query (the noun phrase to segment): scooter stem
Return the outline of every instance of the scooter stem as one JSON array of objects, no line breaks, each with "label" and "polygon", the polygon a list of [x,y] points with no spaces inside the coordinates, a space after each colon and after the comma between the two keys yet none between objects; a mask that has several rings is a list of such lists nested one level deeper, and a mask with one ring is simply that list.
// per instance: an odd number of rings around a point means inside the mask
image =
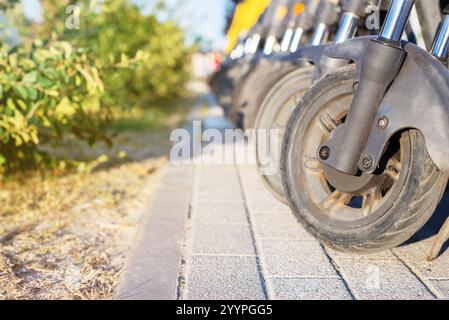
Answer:
[{"label": "scooter stem", "polygon": [[409,17],[414,4],[415,0],[393,0],[387,14],[386,18],[379,35],[379,41],[386,41],[395,44],[399,46],[403,34]]},{"label": "scooter stem", "polygon": [[305,3],[305,11],[298,15],[296,20],[294,34],[290,46],[290,52],[294,53],[299,49],[303,36],[310,31],[313,27],[313,19],[317,14],[320,4],[320,0],[307,0]]},{"label": "scooter stem", "polygon": [[326,23],[322,22],[317,25],[317,26],[314,31],[310,44],[312,46],[317,46],[321,44],[326,42],[329,35],[329,29]]},{"label": "scooter stem", "polygon": [[341,19],[338,30],[337,31],[334,42],[336,44],[343,42],[354,37],[356,33],[357,29],[357,27],[360,17],[355,14],[351,12],[344,12]]},{"label": "scooter stem", "polygon": [[318,15],[316,19],[316,26],[313,34],[310,40],[310,46],[317,46],[326,42],[328,38],[329,34],[329,26],[338,21],[338,9],[336,1],[332,0],[321,0],[318,11]]},{"label": "scooter stem", "polygon": [[449,16],[445,15],[443,20],[439,28],[432,47],[431,52],[432,55],[445,64],[447,64],[449,47]]},{"label": "scooter stem", "polygon": [[[334,41],[335,45],[343,42],[354,37],[357,31],[358,25],[361,18],[366,16],[366,9],[368,2],[367,0],[345,0],[342,5],[342,11],[343,11]],[[349,61],[341,59],[335,59],[328,57],[323,57],[320,62],[320,66],[321,70],[320,74],[327,73],[333,70],[349,63]]]}]

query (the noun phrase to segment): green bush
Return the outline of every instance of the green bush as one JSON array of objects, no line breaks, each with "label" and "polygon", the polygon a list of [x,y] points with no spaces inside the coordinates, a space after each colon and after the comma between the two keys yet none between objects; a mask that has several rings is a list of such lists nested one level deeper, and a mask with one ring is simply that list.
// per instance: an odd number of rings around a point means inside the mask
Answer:
[{"label": "green bush", "polygon": [[37,144],[44,142],[59,140],[64,132],[71,132],[81,139],[91,142],[99,138],[105,138],[101,128],[104,123],[109,117],[109,110],[102,105],[101,101],[104,91],[104,87],[97,68],[91,64],[86,53],[80,49],[74,49],[68,42],[55,42],[48,46],[37,40],[33,45],[31,51],[18,48],[10,52],[6,46],[0,47],[0,165],[8,169],[15,169],[26,164],[31,165],[41,162],[45,157],[37,151]]},{"label": "green bush", "polygon": [[[143,16],[139,9],[128,0],[83,1],[65,0],[46,0],[41,2],[44,8],[44,22],[36,25],[29,22],[20,28],[23,33],[23,44],[15,49],[0,43],[0,171],[52,164],[52,160],[38,149],[39,144],[59,141],[67,131],[92,144],[99,139],[109,141],[105,133],[114,108],[126,109],[137,106],[147,106],[157,100],[173,98],[181,93],[189,75],[189,50],[184,44],[183,32],[173,21],[159,22],[154,15]],[[66,6],[81,2],[80,30],[68,30],[65,25],[67,15]],[[9,8],[18,0],[0,0],[0,11]]]},{"label": "green bush", "polygon": [[[95,5],[88,1],[84,1],[81,7],[80,29],[70,30],[59,24],[55,28],[54,17],[63,17],[68,4],[74,3],[74,0],[48,0],[44,5],[47,11],[53,13],[46,20],[42,27],[43,33],[48,33],[52,29],[63,30],[61,38],[72,43],[75,47],[89,48],[94,55],[96,64],[101,70],[105,84],[107,101],[110,105],[124,108],[137,106],[145,106],[157,100],[175,97],[181,93],[190,75],[190,65],[189,61],[190,51],[185,45],[183,32],[174,21],[159,22],[153,13],[146,16],[142,14],[138,7],[127,0],[109,0],[102,2],[98,1]],[[134,68],[114,68],[132,58],[140,63],[134,64]]]},{"label": "green bush", "polygon": [[3,11],[11,8],[15,6],[21,0],[0,0],[0,10]]}]

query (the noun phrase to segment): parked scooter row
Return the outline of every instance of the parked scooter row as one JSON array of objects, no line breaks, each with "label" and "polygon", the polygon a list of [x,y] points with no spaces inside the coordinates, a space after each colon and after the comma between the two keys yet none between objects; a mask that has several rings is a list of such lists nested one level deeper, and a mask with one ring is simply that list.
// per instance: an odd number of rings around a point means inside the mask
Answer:
[{"label": "parked scooter row", "polygon": [[[241,56],[235,55],[229,59],[222,71],[230,80],[226,91],[219,80],[214,83],[218,97],[228,95],[227,113],[240,127],[256,129],[256,151],[260,173],[266,185],[278,199],[288,203],[293,213],[309,232],[326,245],[341,251],[371,253],[396,246],[407,240],[428,221],[440,201],[446,186],[449,172],[449,73],[447,66],[449,43],[449,1],[425,0],[348,0],[342,1],[311,0],[307,1],[273,1],[257,27],[270,25],[269,32],[251,32]],[[449,235],[449,228],[443,228],[432,253],[433,259]],[[380,32],[376,31],[376,21],[383,23]],[[280,7],[287,8],[285,16],[279,14]]]}]

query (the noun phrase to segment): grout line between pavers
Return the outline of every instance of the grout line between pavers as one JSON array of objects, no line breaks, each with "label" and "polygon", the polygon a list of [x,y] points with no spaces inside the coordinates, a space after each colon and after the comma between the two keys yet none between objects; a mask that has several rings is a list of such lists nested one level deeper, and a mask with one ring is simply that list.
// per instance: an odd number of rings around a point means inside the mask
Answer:
[{"label": "grout line between pavers", "polygon": [[253,242],[254,249],[256,253],[256,259],[259,275],[260,280],[263,292],[268,301],[271,297],[270,290],[271,284],[268,283],[268,279],[265,276],[265,269],[263,261],[262,251],[259,246],[254,227],[254,219],[248,207],[248,205],[245,190],[240,171],[240,168],[235,164],[235,169],[237,170],[237,174],[240,187],[242,193],[242,197],[244,201],[244,206],[248,221],[250,225],[250,231]]},{"label": "grout line between pavers", "polygon": [[[392,254],[394,258],[384,257],[375,254],[371,255],[350,255],[352,254],[345,255],[344,253],[333,250],[336,252],[334,253],[330,253],[328,249],[326,247],[326,251],[328,252],[330,257],[334,260],[352,260],[356,259],[362,261],[393,261],[397,262],[399,261],[397,257]],[[392,253],[391,248],[388,252]]]},{"label": "grout line between pavers", "polygon": [[340,260],[355,260],[355,259],[359,261],[383,261],[398,262],[398,260],[397,259],[389,258],[384,258],[378,257],[380,258],[372,257],[366,257],[362,256],[360,257],[348,257],[332,256],[332,254],[329,254],[333,261]]},{"label": "grout line between pavers", "polygon": [[[193,168],[193,176],[192,191],[190,196],[189,207],[187,214],[185,226],[184,228],[185,232],[182,247],[180,265],[178,275],[178,279],[176,291],[176,300],[184,300],[188,298],[189,275],[192,262],[191,259],[191,253],[193,249],[193,228],[195,207],[197,200],[197,194],[199,179],[199,167],[193,160],[192,164]],[[193,113],[197,112],[202,104],[207,103],[207,98],[206,93],[197,98],[196,104]],[[197,120],[194,116],[190,116],[189,121]],[[201,118],[198,114],[197,118]]]},{"label": "grout line between pavers", "polygon": [[341,280],[342,278],[338,276],[307,276],[289,275],[266,275],[266,278],[270,278],[270,279],[274,278],[291,279],[320,279],[324,280],[328,279],[330,280],[337,279]]},{"label": "grout line between pavers", "polygon": [[274,215],[283,214],[285,213],[290,214],[292,213],[291,210],[282,209],[275,211],[271,210],[263,211],[258,210],[252,214],[256,215],[255,216],[259,215],[263,215],[274,214]]},{"label": "grout line between pavers", "polygon": [[192,206],[190,202],[185,226],[185,230],[184,240],[182,246],[181,253],[180,266],[178,274],[176,293],[176,300],[180,300],[184,299],[184,292],[186,288],[186,281],[188,270],[188,265],[187,261],[188,257],[189,243],[187,239],[190,237],[191,223],[191,216]]},{"label": "grout line between pavers", "polygon": [[200,256],[209,257],[249,257],[253,258],[258,256],[255,254],[216,254],[198,253],[192,253],[191,256],[202,257]]},{"label": "grout line between pavers", "polygon": [[251,225],[248,223],[242,223],[224,222],[201,222],[195,221],[195,225],[212,226],[246,226],[244,227]]},{"label": "grout line between pavers", "polygon": [[307,238],[283,237],[257,237],[261,240],[264,241],[268,240],[287,241],[294,241],[309,242],[313,242],[320,243],[315,239]]},{"label": "grout line between pavers", "polygon": [[341,269],[336,260],[334,260],[325,247],[321,244],[320,245],[320,246],[334,269],[338,277],[340,277],[342,281],[348,292],[353,300],[358,300],[358,299],[355,294],[352,290],[344,275],[341,271]]},{"label": "grout line between pavers", "polygon": [[185,227],[185,234],[182,248],[181,257],[181,262],[179,271],[178,276],[178,280],[177,293],[176,300],[186,300],[188,296],[189,281],[188,277],[191,266],[191,254],[193,246],[193,226],[196,195],[196,191],[198,183],[198,172],[199,170],[197,165],[194,165],[193,186],[190,201]]},{"label": "grout line between pavers", "polygon": [[443,294],[430,283],[429,283],[419,270],[418,270],[410,263],[405,259],[403,258],[393,250],[392,249],[392,254],[418,279],[434,297],[438,299],[444,298],[444,294]]},{"label": "grout line between pavers", "polygon": [[181,191],[185,190],[190,191],[190,188],[188,187],[180,187],[167,185],[161,184],[162,185],[158,188],[161,190],[179,191]]},{"label": "grout line between pavers", "polygon": [[202,199],[201,201],[197,201],[203,203],[205,202],[210,203],[220,203],[224,202],[229,203],[244,203],[244,200],[242,199],[227,199],[219,198],[216,198],[212,199]]}]

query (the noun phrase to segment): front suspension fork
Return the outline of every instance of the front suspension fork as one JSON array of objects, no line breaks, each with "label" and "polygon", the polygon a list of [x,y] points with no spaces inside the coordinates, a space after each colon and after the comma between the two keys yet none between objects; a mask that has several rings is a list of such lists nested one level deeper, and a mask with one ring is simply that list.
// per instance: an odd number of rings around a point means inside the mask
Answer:
[{"label": "front suspension fork", "polygon": [[[442,10],[444,18],[439,27],[430,52],[434,59],[421,49],[408,45],[404,46],[410,56],[406,57],[400,45],[400,39],[413,2],[394,0],[380,36],[375,40],[368,41],[366,46],[361,42],[352,44],[333,56],[342,58],[352,56],[358,62],[356,79],[360,79],[358,83],[354,83],[355,96],[345,123],[334,131],[333,136],[319,148],[318,156],[323,163],[343,172],[352,174],[359,169],[371,173],[377,168],[383,148],[394,133],[406,128],[415,128],[421,131],[425,139],[429,155],[440,170],[449,175],[448,149],[440,147],[446,144],[449,133],[446,121],[449,117],[449,96],[445,91],[449,82],[447,71],[437,60],[447,66],[449,46],[449,3]],[[428,256],[428,260],[434,260],[441,250],[443,245],[449,238],[449,217],[441,229]],[[429,102],[429,112],[424,121],[417,117],[421,107]],[[390,59],[383,62],[375,59],[378,54]],[[375,94],[366,90],[371,86],[375,89]],[[388,74],[386,66],[392,68]],[[358,52],[347,51],[351,48]],[[419,96],[411,97],[416,92]],[[359,151],[360,146],[365,151]],[[344,153],[350,154],[345,158]],[[407,92],[409,88],[412,92]]]},{"label": "front suspension fork", "polygon": [[[360,19],[366,15],[365,9],[367,4],[366,0],[346,0],[343,4],[342,9],[343,13],[341,17],[339,25],[334,41],[335,44],[338,44],[352,38],[356,35],[357,30]],[[323,57],[320,62],[320,74],[329,72],[348,63],[348,61],[340,59],[335,59],[328,57]]]},{"label": "front suspension fork", "polygon": [[366,170],[372,169],[373,159],[360,159],[378,110],[383,98],[389,87],[399,72],[406,56],[405,52],[401,46],[401,39],[415,0],[393,0],[380,33],[377,39],[370,41],[368,50],[361,63],[361,73],[359,82],[354,84],[355,94],[339,138],[339,146],[344,145],[344,148],[332,148],[325,144],[320,147],[318,155],[322,162],[345,174],[356,175],[361,167]]},{"label": "front suspension fork", "polygon": [[449,15],[445,14],[443,20],[440,25],[431,50],[431,54],[436,58],[442,62],[443,64],[447,65],[448,56],[449,48]]},{"label": "front suspension fork", "polygon": [[313,34],[310,40],[310,46],[317,46],[326,42],[329,36],[329,26],[333,24],[333,23],[337,21],[338,14],[337,9],[338,8],[336,0],[325,0],[320,3],[318,11],[318,15],[316,21],[316,26]]},{"label": "front suspension fork", "polygon": [[[318,155],[321,162],[345,174],[356,175],[359,171],[372,173],[377,167],[379,159],[370,155],[361,156],[367,148],[367,144],[372,128],[376,127],[388,126],[388,120],[375,118],[386,93],[400,71],[406,57],[406,53],[401,46],[401,39],[411,10],[414,4],[414,0],[393,0],[380,34],[377,39],[369,41],[368,46],[360,60],[358,79],[354,84],[354,97],[344,124],[334,135],[319,148]],[[431,49],[431,54],[443,63],[447,63],[449,44],[449,10],[443,10],[444,18],[440,25]],[[341,148],[342,144],[346,148]]]}]

